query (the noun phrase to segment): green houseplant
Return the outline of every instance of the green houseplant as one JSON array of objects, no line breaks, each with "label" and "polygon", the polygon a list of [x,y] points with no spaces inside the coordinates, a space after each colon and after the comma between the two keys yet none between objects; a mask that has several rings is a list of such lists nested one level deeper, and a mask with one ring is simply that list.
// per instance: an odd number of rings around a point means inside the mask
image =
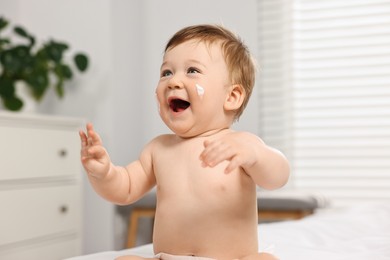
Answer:
[{"label": "green houseplant", "polygon": [[[23,106],[23,100],[16,95],[16,82],[24,82],[25,87],[29,90],[33,99],[40,101],[49,87],[54,86],[58,97],[62,98],[64,95],[64,83],[73,77],[72,67],[65,61],[64,54],[70,48],[66,43],[53,40],[47,41],[38,46],[34,37],[23,28],[19,26],[14,26],[10,37],[2,36],[2,34],[9,23],[5,18],[0,17],[0,95],[4,107],[9,110],[16,111],[20,110]],[[73,56],[74,64],[78,71],[83,72],[88,68],[88,57],[82,53],[78,53]],[[17,43],[11,39],[11,35],[19,38]]]}]

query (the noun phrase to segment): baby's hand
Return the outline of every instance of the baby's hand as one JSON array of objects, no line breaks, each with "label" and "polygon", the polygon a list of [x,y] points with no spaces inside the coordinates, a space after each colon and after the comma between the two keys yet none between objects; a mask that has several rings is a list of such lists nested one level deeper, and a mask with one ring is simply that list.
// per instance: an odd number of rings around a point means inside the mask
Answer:
[{"label": "baby's hand", "polygon": [[211,141],[207,140],[203,143],[205,148],[199,157],[202,162],[202,166],[207,167],[213,167],[222,162],[226,160],[230,161],[228,165],[225,170],[226,173],[229,173],[238,167],[243,167],[245,171],[245,169],[250,167],[257,162],[259,155],[259,147],[261,147],[263,143],[262,143],[261,139],[254,135],[246,132],[233,132],[223,136],[222,138]]},{"label": "baby's hand", "polygon": [[100,136],[95,132],[91,123],[88,123],[86,127],[87,129],[86,133],[80,129],[79,133],[81,141],[81,161],[87,173],[97,178],[104,178],[108,174],[110,167],[111,162],[108,154],[106,150],[103,146]]}]

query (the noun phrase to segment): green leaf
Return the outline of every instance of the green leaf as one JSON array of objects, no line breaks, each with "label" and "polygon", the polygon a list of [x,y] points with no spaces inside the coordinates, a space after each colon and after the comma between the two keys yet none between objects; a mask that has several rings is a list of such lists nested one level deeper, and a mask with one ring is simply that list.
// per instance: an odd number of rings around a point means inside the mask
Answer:
[{"label": "green leaf", "polygon": [[26,67],[30,66],[32,62],[32,58],[30,53],[30,49],[26,46],[20,45],[18,46],[17,46],[2,52],[2,54],[0,58],[0,61],[3,66],[4,71],[13,76],[18,78],[22,72],[22,70]]},{"label": "green leaf", "polygon": [[27,82],[31,88],[33,95],[34,98],[39,101],[43,96],[46,90],[49,86],[49,79],[47,73],[44,71],[34,71],[28,75]]},{"label": "green leaf", "polygon": [[29,44],[30,48],[34,46],[35,45],[35,41],[36,42],[34,37],[30,35],[28,38],[30,42],[30,46]]},{"label": "green leaf", "polygon": [[83,72],[87,69],[88,65],[88,57],[84,54],[80,53],[74,56],[74,61],[79,71]]},{"label": "green leaf", "polygon": [[9,38],[3,38],[1,39],[0,40],[0,45],[7,44],[11,43],[10,42]]},{"label": "green leaf", "polygon": [[2,76],[0,78],[0,96],[4,98],[9,98],[14,96],[15,90],[14,81],[6,77]]},{"label": "green leaf", "polygon": [[57,63],[60,63],[62,59],[64,51],[69,48],[67,44],[53,41],[51,41],[45,46],[45,50],[49,58],[50,59]]},{"label": "green leaf", "polygon": [[16,97],[10,97],[12,98],[4,99],[3,98],[3,103],[5,107],[9,110],[14,111],[19,111],[23,106],[23,101],[20,99]]},{"label": "green leaf", "polygon": [[37,50],[34,59],[35,57],[35,62],[41,66],[43,64],[45,64],[44,67],[47,67],[46,63],[47,64],[50,59],[49,59],[46,46],[44,46]]},{"label": "green leaf", "polygon": [[30,36],[26,31],[26,30],[19,26],[17,26],[14,28],[14,32],[20,36],[25,38],[29,38]]},{"label": "green leaf", "polygon": [[57,64],[54,70],[56,75],[60,78],[69,79],[71,79],[73,76],[73,74],[69,66],[65,64]]},{"label": "green leaf", "polygon": [[35,45],[35,38],[31,35],[23,28],[19,26],[17,26],[14,28],[14,32],[20,36],[29,40],[30,44],[28,45],[31,47]]},{"label": "green leaf", "polygon": [[62,58],[62,53],[59,49],[52,45],[48,45],[46,49],[46,54],[47,54],[49,59],[53,60],[55,62],[60,62]]},{"label": "green leaf", "polygon": [[0,61],[3,66],[4,71],[5,71],[11,74],[15,74],[16,73],[20,70],[21,66],[20,58],[18,57],[17,57],[15,49],[11,49],[4,51],[1,56]]},{"label": "green leaf", "polygon": [[61,42],[57,42],[52,40],[53,41],[51,41],[54,46],[62,51],[64,51],[68,49],[70,47],[65,43]]},{"label": "green leaf", "polygon": [[0,31],[4,29],[8,24],[8,22],[5,18],[1,17],[0,18]]},{"label": "green leaf", "polygon": [[64,87],[62,79],[61,81],[60,79],[56,85],[56,92],[59,97],[62,98],[64,97]]},{"label": "green leaf", "polygon": [[4,48],[5,49],[8,47],[6,46],[10,44],[10,40],[7,38],[0,38],[0,59]]}]

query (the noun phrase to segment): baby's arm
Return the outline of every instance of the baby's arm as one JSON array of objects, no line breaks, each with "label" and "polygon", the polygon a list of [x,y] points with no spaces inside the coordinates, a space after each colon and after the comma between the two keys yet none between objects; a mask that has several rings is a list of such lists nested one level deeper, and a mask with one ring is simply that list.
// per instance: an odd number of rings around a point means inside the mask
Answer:
[{"label": "baby's arm", "polygon": [[130,163],[127,167],[115,166],[111,161],[109,155],[102,143],[100,136],[94,130],[92,124],[88,123],[86,133],[80,130],[81,146],[81,161],[86,171],[90,182],[96,192],[104,198],[114,203],[122,205],[128,204],[134,202],[155,185],[155,180],[152,169],[150,148],[148,145],[141,154],[140,159]]},{"label": "baby's arm", "polygon": [[223,161],[227,160],[230,161],[225,171],[227,174],[238,167],[242,167],[245,172],[250,175],[256,184],[266,189],[275,189],[281,187],[287,182],[289,175],[289,164],[284,155],[277,150],[266,145],[259,137],[247,132],[232,132],[219,139],[204,142],[205,150],[201,153],[200,158],[204,167],[213,167]]}]

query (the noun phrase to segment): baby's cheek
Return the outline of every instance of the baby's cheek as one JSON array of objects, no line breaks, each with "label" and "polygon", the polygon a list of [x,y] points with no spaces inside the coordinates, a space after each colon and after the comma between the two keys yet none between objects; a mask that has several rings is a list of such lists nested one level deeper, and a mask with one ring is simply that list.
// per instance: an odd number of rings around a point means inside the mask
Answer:
[{"label": "baby's cheek", "polygon": [[161,116],[161,106],[158,96],[157,92],[155,95],[156,101],[158,112]]}]

